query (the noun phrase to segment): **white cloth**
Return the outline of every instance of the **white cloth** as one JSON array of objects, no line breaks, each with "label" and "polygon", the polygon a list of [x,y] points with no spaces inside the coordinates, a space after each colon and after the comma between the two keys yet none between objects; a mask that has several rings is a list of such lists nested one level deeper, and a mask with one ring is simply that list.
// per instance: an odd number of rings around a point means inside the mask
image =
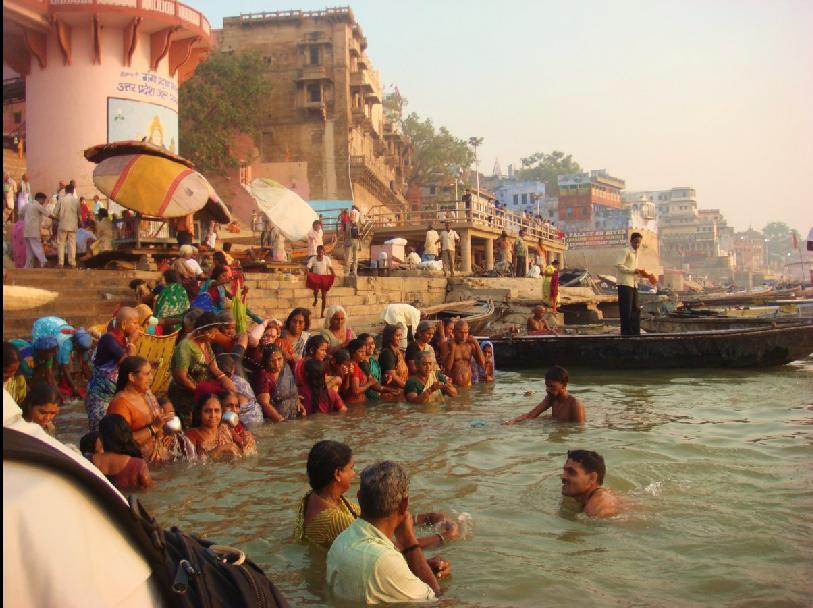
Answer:
[{"label": "white cloth", "polygon": [[80,219],[80,202],[78,197],[74,194],[65,194],[59,198],[56,209],[56,215],[59,223],[58,230],[61,231],[75,232],[78,228]]},{"label": "white cloth", "polygon": [[421,262],[421,257],[414,251],[407,255],[406,261],[410,267],[417,267]]},{"label": "white cloth", "polygon": [[[109,606],[119,608],[161,606],[160,594],[150,579],[151,568],[86,491],[63,476],[35,466],[3,460],[3,605],[18,607],[58,606],[62,607]],[[60,450],[115,489],[89,461],[45,433],[41,426],[23,421],[20,409],[4,388],[3,395],[3,427],[26,433]]]},{"label": "white cloth", "polygon": [[621,257],[616,265],[618,271],[617,284],[630,287],[637,287],[638,276],[635,274],[638,267],[638,251],[634,250],[629,246],[625,251],[623,257]]},{"label": "white cloth", "polygon": [[317,247],[324,244],[323,241],[323,230],[320,228],[318,231],[314,230],[310,230],[307,235],[308,249],[308,254],[311,256],[315,256],[317,253]]},{"label": "white cloth", "polygon": [[333,594],[338,598],[352,602],[357,605],[402,602],[435,599],[434,591],[411,571],[404,557],[389,538],[369,522],[359,517],[335,539],[327,555],[327,582]]},{"label": "white cloth", "polygon": [[321,262],[315,255],[308,260],[307,268],[318,275],[327,275],[331,274],[332,264],[330,257],[324,254]]},{"label": "white cloth", "polygon": [[[392,325],[401,325],[405,328],[410,328],[414,337],[421,319],[421,315],[420,310],[408,304],[400,303],[387,304],[380,318],[386,323]],[[406,348],[407,337],[405,331],[402,340],[402,348]]]},{"label": "white cloth", "polygon": [[188,259],[183,259],[184,263],[191,272],[193,272],[195,277],[197,277],[204,273],[199,263],[193,258]]},{"label": "white cloth", "polygon": [[530,269],[527,275],[526,276],[530,278],[540,278],[541,276],[541,272],[540,267],[536,264],[532,264]]},{"label": "white cloth", "polygon": [[458,233],[452,229],[451,231],[443,230],[440,234],[440,239],[441,251],[449,250],[450,251],[455,251],[455,242],[460,239]]},{"label": "white cloth", "polygon": [[426,234],[424,249],[424,254],[429,255],[433,255],[437,256],[439,252],[438,248],[439,234],[434,230],[428,230]]}]

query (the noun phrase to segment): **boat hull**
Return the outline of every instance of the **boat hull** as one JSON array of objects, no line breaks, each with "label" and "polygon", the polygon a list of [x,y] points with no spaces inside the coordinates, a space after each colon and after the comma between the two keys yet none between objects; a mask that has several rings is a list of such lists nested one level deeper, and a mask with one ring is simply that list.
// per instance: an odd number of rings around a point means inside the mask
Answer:
[{"label": "boat hull", "polygon": [[777,366],[808,357],[813,351],[813,324],[785,328],[676,333],[670,334],[646,334],[639,336],[604,335],[538,336],[524,336],[492,339],[499,368],[546,368],[553,365],[615,369],[724,368],[755,368]]},{"label": "boat hull", "polygon": [[699,332],[721,330],[770,328],[775,325],[781,327],[797,324],[800,322],[798,317],[781,318],[729,317],[696,317],[692,318],[668,317],[641,317],[641,327],[645,332],[662,334],[666,333]]}]

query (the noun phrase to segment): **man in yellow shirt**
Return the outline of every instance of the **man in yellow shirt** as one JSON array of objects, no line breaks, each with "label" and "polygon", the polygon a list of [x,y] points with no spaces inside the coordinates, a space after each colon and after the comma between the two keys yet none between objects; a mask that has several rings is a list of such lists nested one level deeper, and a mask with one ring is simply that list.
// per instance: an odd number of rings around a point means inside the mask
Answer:
[{"label": "man in yellow shirt", "polygon": [[657,277],[638,267],[638,255],[643,236],[635,231],[630,238],[630,246],[616,265],[618,272],[617,283],[619,312],[620,316],[621,335],[640,335],[640,310],[638,302],[638,291],[637,287],[638,277],[647,278],[653,285],[657,283]]}]

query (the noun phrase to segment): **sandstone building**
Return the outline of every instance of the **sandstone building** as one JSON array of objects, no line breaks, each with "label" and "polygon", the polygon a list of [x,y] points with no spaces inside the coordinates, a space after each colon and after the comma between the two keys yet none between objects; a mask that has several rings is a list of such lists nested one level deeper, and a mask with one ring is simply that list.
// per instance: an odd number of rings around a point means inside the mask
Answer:
[{"label": "sandstone building", "polygon": [[410,163],[411,148],[391,113],[384,112],[381,79],[366,53],[367,41],[350,8],[331,8],[319,11],[284,11],[256,13],[224,18],[220,41],[221,50],[257,51],[265,58],[274,89],[266,104],[256,109],[265,117],[259,144],[259,166],[269,174],[253,177],[276,177],[286,164],[299,169],[300,183],[286,183],[312,202],[319,201],[323,208],[345,206],[351,199],[364,211],[383,205],[392,210],[402,209],[406,202],[404,196]]}]

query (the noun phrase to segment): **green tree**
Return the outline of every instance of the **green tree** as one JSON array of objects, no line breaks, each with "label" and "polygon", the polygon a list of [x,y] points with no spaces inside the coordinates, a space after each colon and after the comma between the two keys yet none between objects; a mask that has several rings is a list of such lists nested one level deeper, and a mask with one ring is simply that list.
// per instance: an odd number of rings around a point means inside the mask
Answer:
[{"label": "green tree", "polygon": [[201,172],[223,175],[229,169],[237,166],[238,159],[233,158],[230,153],[230,146],[233,136],[241,132],[257,137],[261,125],[263,113],[259,110],[270,94],[271,84],[267,74],[267,63],[259,53],[213,52],[207,60],[198,66],[193,76],[181,85],[179,95],[179,134],[181,155],[193,161]]},{"label": "green tree", "polygon": [[420,185],[435,183],[447,184],[459,177],[459,170],[470,166],[474,159],[474,153],[465,140],[455,137],[446,127],[442,126],[436,129],[431,119],[427,118],[423,119],[415,113],[411,113],[402,122],[403,133],[410,139],[413,146],[412,169],[408,181]]},{"label": "green tree", "polygon": [[547,195],[558,196],[558,185],[557,176],[562,174],[577,173],[582,171],[581,166],[573,158],[571,154],[565,155],[562,151],[555,150],[549,154],[538,152],[527,157],[521,159],[521,167],[516,173],[517,179],[525,181],[537,180],[545,183]]},{"label": "green tree", "polygon": [[783,222],[771,222],[764,227],[762,231],[764,237],[766,241],[766,252],[769,263],[781,265],[785,263],[788,254],[794,252],[793,243],[793,234],[795,234],[798,242],[800,238],[799,233],[791,228]]}]

